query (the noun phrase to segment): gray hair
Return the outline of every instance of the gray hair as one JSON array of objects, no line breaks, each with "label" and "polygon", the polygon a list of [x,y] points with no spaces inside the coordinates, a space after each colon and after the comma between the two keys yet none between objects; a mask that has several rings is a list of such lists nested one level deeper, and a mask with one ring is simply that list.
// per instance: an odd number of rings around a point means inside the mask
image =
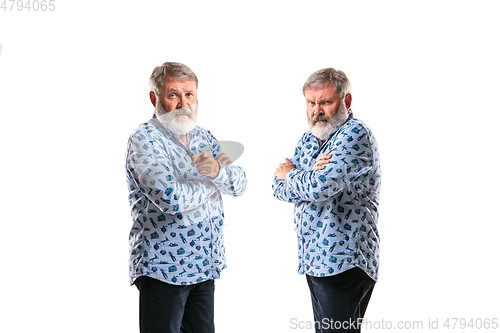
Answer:
[{"label": "gray hair", "polygon": [[322,88],[327,85],[332,84],[336,88],[336,92],[342,100],[346,95],[350,93],[351,89],[350,83],[347,77],[344,72],[330,68],[324,68],[326,69],[319,70],[313,73],[307,80],[304,85],[302,91],[305,95],[305,91],[310,89],[317,90]]},{"label": "gray hair", "polygon": [[184,82],[185,81],[195,81],[196,85],[196,88],[198,88],[198,79],[194,72],[190,68],[183,64],[175,62],[164,62],[161,66],[157,66],[153,71],[150,77],[149,82],[150,89],[158,96],[163,85],[167,78],[171,80]]}]

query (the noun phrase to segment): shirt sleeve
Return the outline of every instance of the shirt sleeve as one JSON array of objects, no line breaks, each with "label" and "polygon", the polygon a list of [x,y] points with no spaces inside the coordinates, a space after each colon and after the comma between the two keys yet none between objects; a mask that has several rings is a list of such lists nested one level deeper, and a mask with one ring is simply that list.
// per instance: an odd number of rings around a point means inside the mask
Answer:
[{"label": "shirt sleeve", "polygon": [[[233,165],[228,165],[218,162],[220,167],[219,174],[212,181],[215,186],[224,194],[234,196],[238,196],[243,195],[246,189],[247,181],[246,175],[242,167],[237,166]],[[222,153],[220,146],[215,138],[208,132],[210,134],[210,138],[212,146],[212,152],[215,159]]]},{"label": "shirt sleeve", "polygon": [[247,181],[246,175],[242,168],[237,166],[229,165],[224,164],[219,162],[220,170],[218,176],[212,180],[214,184],[223,194],[235,196],[239,196],[245,193]]},{"label": "shirt sleeve", "polygon": [[198,207],[206,202],[212,194],[217,191],[216,186],[207,180],[191,180],[179,181],[177,176],[181,172],[182,165],[173,165],[171,160],[168,156],[166,149],[162,143],[152,137],[150,133],[145,133],[137,132],[130,137],[129,142],[126,161],[127,167],[127,171],[140,192],[165,213],[174,214],[181,213]]},{"label": "shirt sleeve", "polygon": [[[294,203],[298,202],[302,200],[291,188],[287,187],[285,181],[278,178],[274,177],[272,188],[274,197],[280,200],[287,202]],[[292,163],[296,168],[300,169],[299,159],[301,152],[301,146],[303,142],[303,137],[298,143],[295,149],[294,156],[290,159]]]},{"label": "shirt sleeve", "polygon": [[360,177],[370,172],[374,166],[372,146],[370,140],[371,134],[365,127],[359,124],[355,124],[341,131],[333,141],[329,143],[329,149],[332,149],[330,163],[326,164],[324,169],[315,171],[306,171],[299,169],[293,169],[289,171],[283,183],[281,192],[286,194],[296,200],[312,201],[319,202],[327,200],[341,191],[351,184],[355,185],[364,186],[362,182],[355,184]]}]

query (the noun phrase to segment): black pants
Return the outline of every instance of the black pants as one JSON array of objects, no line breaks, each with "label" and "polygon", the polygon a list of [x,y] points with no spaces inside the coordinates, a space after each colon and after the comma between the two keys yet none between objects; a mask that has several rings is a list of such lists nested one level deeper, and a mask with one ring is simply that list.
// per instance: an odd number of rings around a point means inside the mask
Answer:
[{"label": "black pants", "polygon": [[140,333],[214,333],[214,281],[211,280],[197,284],[184,286],[173,285],[148,277],[142,276],[134,282],[140,292]]},{"label": "black pants", "polygon": [[355,267],[337,275],[326,277],[318,277],[306,276],[311,295],[315,323],[316,333],[337,332],[360,332],[360,323],[366,311],[375,283],[362,269]]}]

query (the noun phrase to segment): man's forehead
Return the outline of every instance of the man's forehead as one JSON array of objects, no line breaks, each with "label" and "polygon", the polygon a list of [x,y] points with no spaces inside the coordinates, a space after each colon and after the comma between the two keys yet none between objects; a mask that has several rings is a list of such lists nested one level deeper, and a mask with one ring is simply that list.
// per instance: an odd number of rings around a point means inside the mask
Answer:
[{"label": "man's forehead", "polygon": [[197,90],[196,86],[196,82],[193,80],[182,80],[184,81],[179,80],[175,80],[167,78],[164,82],[162,89],[167,91],[174,90],[184,90],[195,91]]},{"label": "man's forehead", "polygon": [[334,97],[338,95],[334,85],[332,84],[327,84],[318,88],[314,88],[305,90],[304,94],[306,98],[312,97],[317,98],[329,98]]}]

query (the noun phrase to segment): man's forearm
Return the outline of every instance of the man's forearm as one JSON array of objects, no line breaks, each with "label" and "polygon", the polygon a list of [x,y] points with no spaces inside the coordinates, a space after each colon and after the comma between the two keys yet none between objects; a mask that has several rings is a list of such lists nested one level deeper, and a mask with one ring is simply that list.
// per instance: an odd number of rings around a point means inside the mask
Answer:
[{"label": "man's forearm", "polygon": [[286,186],[286,182],[283,180],[278,179],[280,178],[275,177],[273,181],[273,187],[272,185],[273,192],[273,196],[278,199],[282,201],[293,203],[297,203],[297,202],[301,201],[301,198],[292,190]]},{"label": "man's forearm", "polygon": [[218,176],[211,180],[215,186],[224,194],[233,196],[237,196],[241,195],[245,192],[247,183],[247,179],[244,170],[240,167],[232,165],[227,165],[220,162],[220,170]]},{"label": "man's forearm", "polygon": [[[140,182],[139,187],[142,193],[163,212],[171,214],[181,213],[198,207],[209,200],[210,196],[217,191],[215,185],[208,181],[200,180],[191,180],[183,182],[179,182],[172,177],[166,176],[155,180],[143,178],[139,178]],[[167,182],[166,179],[173,179]],[[137,183],[137,177],[134,177]]]}]

